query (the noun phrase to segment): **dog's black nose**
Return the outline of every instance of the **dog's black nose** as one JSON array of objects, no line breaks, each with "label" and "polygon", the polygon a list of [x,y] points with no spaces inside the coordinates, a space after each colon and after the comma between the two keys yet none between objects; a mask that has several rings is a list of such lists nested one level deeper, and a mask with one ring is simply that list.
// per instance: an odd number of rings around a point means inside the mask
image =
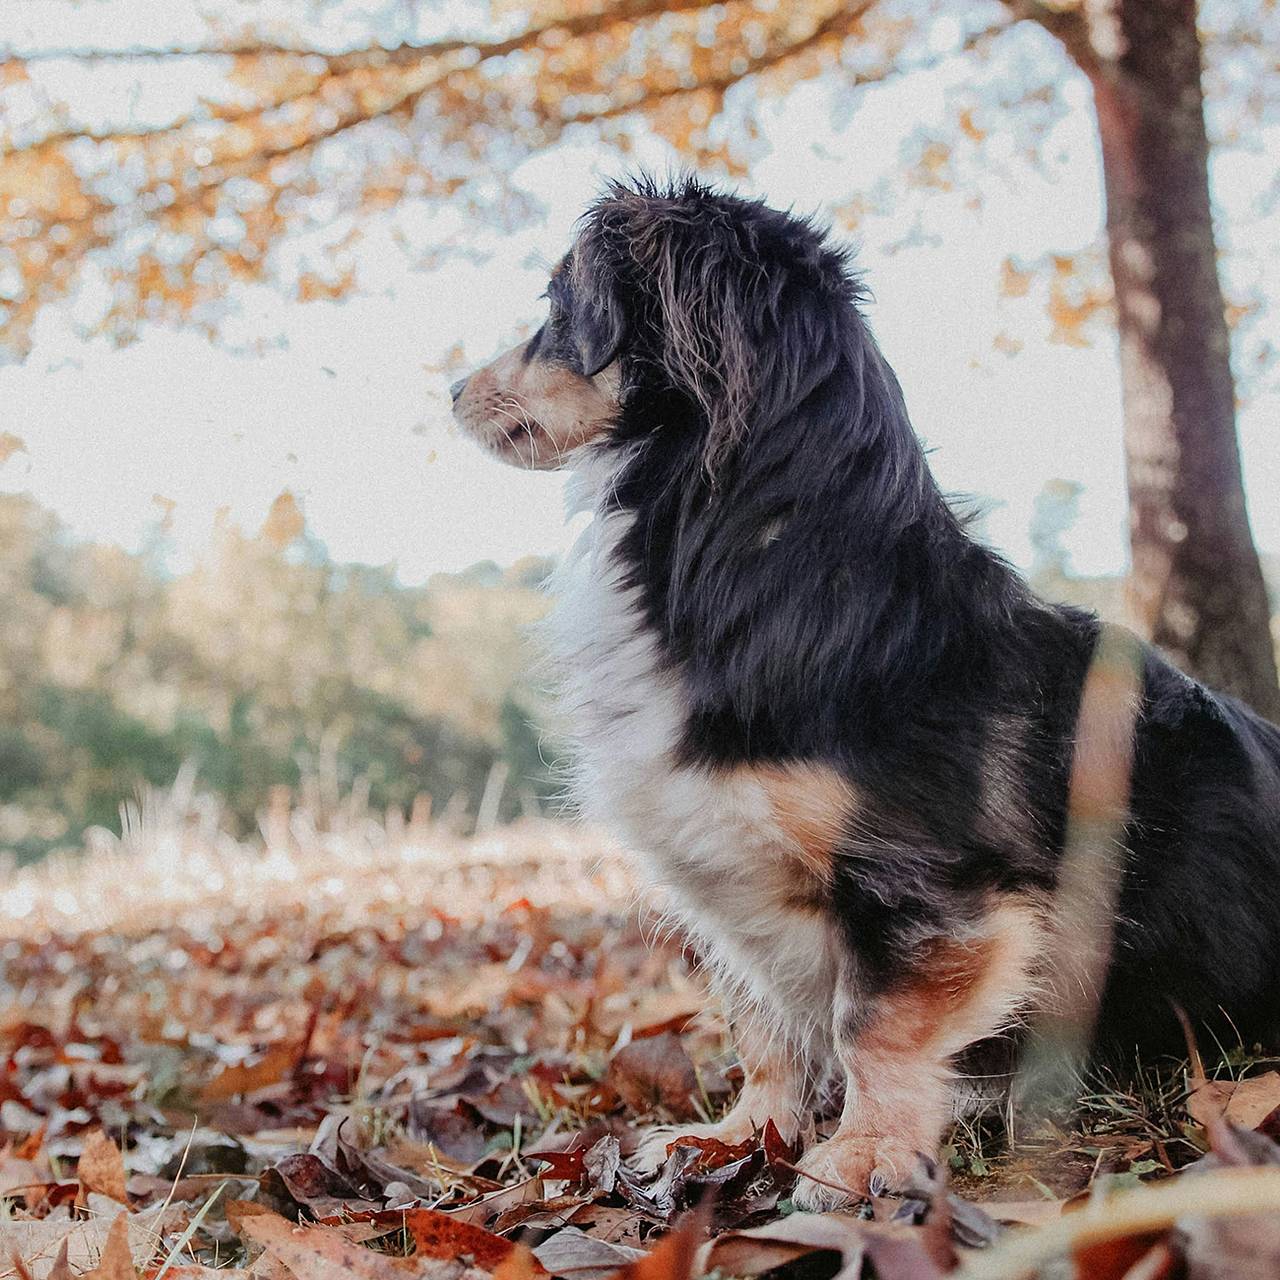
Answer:
[{"label": "dog's black nose", "polygon": [[450,387],[450,391],[453,402],[456,403],[463,392],[466,386],[468,379],[467,377],[463,377],[452,383]]}]

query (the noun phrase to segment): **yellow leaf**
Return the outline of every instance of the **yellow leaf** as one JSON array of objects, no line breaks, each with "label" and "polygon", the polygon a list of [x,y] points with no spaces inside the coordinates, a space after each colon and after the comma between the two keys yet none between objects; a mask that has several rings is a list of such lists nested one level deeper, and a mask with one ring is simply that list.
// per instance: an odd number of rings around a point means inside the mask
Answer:
[{"label": "yellow leaf", "polygon": [[278,549],[283,550],[303,534],[305,527],[305,520],[298,502],[290,490],[284,489],[273,502],[261,530],[261,536]]},{"label": "yellow leaf", "polygon": [[120,1203],[127,1203],[125,1167],[120,1149],[101,1129],[95,1129],[85,1137],[83,1148],[77,1167],[77,1177],[84,1192],[99,1192]]},{"label": "yellow leaf", "polygon": [[4,464],[14,453],[27,451],[25,442],[19,437],[7,431],[0,433],[0,465]]},{"label": "yellow leaf", "polygon": [[971,140],[975,142],[980,142],[987,136],[987,132],[977,125],[971,108],[965,108],[960,112],[958,121],[962,132]]},{"label": "yellow leaf", "polygon": [[1011,257],[1006,257],[1001,264],[1001,271],[1000,294],[1004,297],[1021,297],[1027,295],[1033,276],[1033,271],[1020,269]]}]

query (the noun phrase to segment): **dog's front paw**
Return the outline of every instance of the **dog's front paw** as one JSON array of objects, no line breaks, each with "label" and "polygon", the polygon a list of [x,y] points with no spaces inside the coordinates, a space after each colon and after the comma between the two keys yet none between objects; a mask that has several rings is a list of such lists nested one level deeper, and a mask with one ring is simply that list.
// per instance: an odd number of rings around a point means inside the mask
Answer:
[{"label": "dog's front paw", "polygon": [[809,1149],[797,1164],[797,1179],[792,1195],[793,1204],[802,1211],[826,1212],[847,1207],[876,1194],[902,1187],[914,1169],[919,1157],[910,1145],[893,1139],[839,1134]]},{"label": "dog's front paw", "polygon": [[669,1144],[682,1134],[683,1129],[675,1126],[656,1126],[646,1130],[635,1149],[626,1159],[627,1166],[637,1174],[647,1177],[655,1173],[667,1157]]},{"label": "dog's front paw", "polygon": [[749,1130],[741,1133],[736,1127],[729,1127],[721,1123],[701,1123],[682,1125],[658,1125],[646,1130],[635,1150],[627,1159],[626,1163],[631,1170],[642,1176],[649,1176],[657,1172],[667,1159],[671,1144],[682,1138],[714,1139],[730,1144],[741,1141],[750,1134]]}]

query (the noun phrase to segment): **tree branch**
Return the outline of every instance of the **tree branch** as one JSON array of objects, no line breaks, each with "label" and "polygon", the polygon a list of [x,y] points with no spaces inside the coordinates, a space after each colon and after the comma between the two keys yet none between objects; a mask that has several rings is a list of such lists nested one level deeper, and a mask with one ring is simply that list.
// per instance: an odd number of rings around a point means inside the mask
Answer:
[{"label": "tree branch", "polygon": [[206,124],[230,124],[258,118],[313,95],[321,82],[319,77],[310,85],[269,101],[249,104],[210,105],[158,124],[98,128],[91,126],[69,126],[46,134],[37,140],[17,146],[0,148],[0,157],[18,152],[36,153],[74,141],[111,142],[142,141],[152,137],[178,133],[188,128]]},{"label": "tree branch", "polygon": [[[869,0],[851,12],[838,11],[827,18],[809,35],[791,44],[751,59],[743,70],[703,80],[694,85],[676,85],[649,91],[628,102],[613,104],[601,111],[579,113],[565,119],[564,124],[587,123],[614,118],[642,110],[679,96],[705,91],[723,92],[751,76],[778,65],[819,43],[828,36],[845,34],[874,4],[876,0]],[[970,33],[955,49],[904,66],[888,64],[844,81],[842,88],[858,88],[886,81],[905,73],[934,67],[949,58],[972,50],[985,41],[1009,29],[1011,24],[1002,20]]]},{"label": "tree branch", "polygon": [[[666,14],[693,12],[713,6],[719,0],[621,0],[610,8],[548,22],[499,41],[480,42],[452,39],[416,45],[406,44],[390,48],[374,46],[339,54],[319,55],[310,50],[267,44],[210,48],[180,48],[140,51],[44,50],[0,57],[0,65],[69,56],[84,61],[127,59],[155,59],[218,56],[255,56],[324,57],[327,75],[339,76],[368,67],[410,66],[465,51],[474,53],[476,64],[531,48],[550,32],[561,32],[570,37],[606,31],[621,22],[635,22]],[[224,109],[204,108],[160,124],[106,128],[68,126],[30,143],[0,150],[0,155],[38,151],[80,139],[101,142],[143,140],[199,125],[257,119],[288,104],[303,100],[316,90],[317,85],[262,103]]]},{"label": "tree branch", "polygon": [[71,46],[43,48],[25,51],[10,48],[0,52],[0,68],[11,63],[26,64],[64,59],[90,63],[100,62],[159,61],[192,58],[225,57],[323,58],[332,71],[342,72],[358,66],[404,65],[468,50],[476,50],[482,58],[501,56],[529,47],[551,32],[563,32],[572,37],[608,29],[618,21],[635,21],[667,13],[681,13],[710,7],[721,0],[679,0],[675,3],[665,3],[661,0],[618,0],[613,6],[578,15],[557,18],[497,41],[451,38],[417,44],[407,42],[392,46],[373,45],[327,54],[313,48],[255,40],[208,46],[177,46],[107,50]]}]

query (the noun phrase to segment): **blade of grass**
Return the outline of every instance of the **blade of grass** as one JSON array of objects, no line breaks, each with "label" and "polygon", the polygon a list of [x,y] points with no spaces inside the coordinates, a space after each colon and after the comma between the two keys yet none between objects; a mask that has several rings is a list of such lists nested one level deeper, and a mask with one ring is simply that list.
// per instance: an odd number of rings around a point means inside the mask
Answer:
[{"label": "blade of grass", "polygon": [[167,1257],[153,1279],[161,1280],[174,1264],[197,1230],[218,1197],[229,1183],[225,1179],[212,1193],[191,1219],[187,1226],[172,1246]]}]

